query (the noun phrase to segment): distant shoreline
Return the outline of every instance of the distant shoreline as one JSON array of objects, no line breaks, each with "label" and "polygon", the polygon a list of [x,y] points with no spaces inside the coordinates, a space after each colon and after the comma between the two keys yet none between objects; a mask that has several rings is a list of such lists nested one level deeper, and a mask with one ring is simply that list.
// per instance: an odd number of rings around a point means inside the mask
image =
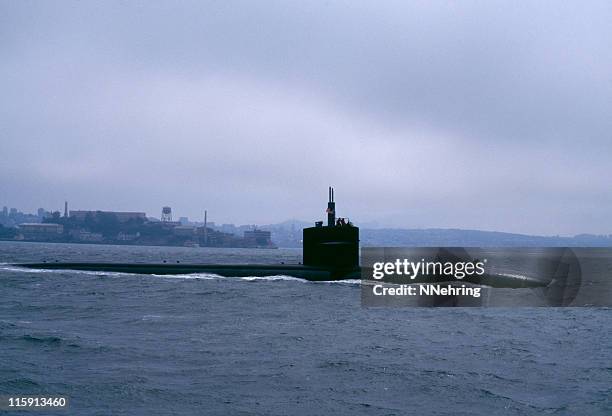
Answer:
[{"label": "distant shoreline", "polygon": [[[218,246],[195,246],[173,245],[142,244],[120,243],[115,241],[106,243],[102,242],[67,241],[42,241],[28,240],[6,239],[0,239],[0,243],[23,243],[46,244],[68,244],[89,245],[112,246],[144,247],[168,247],[177,248],[196,249],[200,248],[223,249],[243,249],[272,250],[284,247],[240,247]],[[295,249],[295,247],[285,247],[288,248]]]}]

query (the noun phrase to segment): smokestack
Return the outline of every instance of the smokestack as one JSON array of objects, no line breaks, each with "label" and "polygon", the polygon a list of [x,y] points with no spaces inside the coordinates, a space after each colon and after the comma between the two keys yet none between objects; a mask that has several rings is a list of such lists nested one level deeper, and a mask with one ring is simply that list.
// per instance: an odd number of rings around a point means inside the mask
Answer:
[{"label": "smokestack", "polygon": [[328,226],[333,227],[331,226],[335,226],[335,208],[334,195],[334,191],[332,187],[330,185],[329,190],[329,198],[327,210],[328,218]]},{"label": "smokestack", "polygon": [[206,247],[208,243],[207,236],[207,210],[205,210],[204,215],[204,244]]},{"label": "smokestack", "polygon": [[64,218],[67,218],[68,216],[68,203],[69,202],[65,201],[64,214]]}]

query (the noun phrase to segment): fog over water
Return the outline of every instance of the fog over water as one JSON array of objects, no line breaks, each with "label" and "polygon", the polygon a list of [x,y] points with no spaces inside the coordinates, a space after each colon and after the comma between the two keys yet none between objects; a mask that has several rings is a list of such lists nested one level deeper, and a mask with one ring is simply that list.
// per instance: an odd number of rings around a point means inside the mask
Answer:
[{"label": "fog over water", "polygon": [[323,219],[327,186],[335,184],[338,213],[360,222],[399,227],[452,227],[540,234],[612,233],[612,139],[612,25],[612,5],[608,2],[569,3],[551,2],[355,2],[198,2],[4,2],[0,3],[0,203],[31,212],[40,206],[60,209],[67,198],[72,209],[140,210],[157,217],[163,205],[171,205],[175,213],[201,221],[204,207],[216,223],[270,223],[292,218],[310,220]]}]

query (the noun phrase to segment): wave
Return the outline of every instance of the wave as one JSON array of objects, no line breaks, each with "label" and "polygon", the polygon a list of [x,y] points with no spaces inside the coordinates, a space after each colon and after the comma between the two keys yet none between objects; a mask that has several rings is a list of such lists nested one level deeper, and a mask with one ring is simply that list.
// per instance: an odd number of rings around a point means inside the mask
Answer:
[{"label": "wave", "polygon": [[43,274],[64,274],[68,273],[72,274],[96,276],[109,276],[113,277],[128,276],[136,276],[139,274],[124,272],[96,271],[67,269],[43,269],[20,267],[16,265],[8,263],[0,263],[0,271],[28,273]]},{"label": "wave", "polygon": [[18,378],[16,379],[8,380],[0,382],[0,388],[10,390],[26,390],[34,388],[38,389],[42,386],[34,380],[27,378]]},{"label": "wave", "polygon": [[165,317],[161,315],[150,314],[148,315],[144,315],[141,319],[142,321],[146,321],[163,319]]},{"label": "wave", "polygon": [[192,274],[161,274],[139,275],[142,276],[151,276],[161,278],[171,279],[202,280],[213,280],[222,279],[225,277],[214,274],[206,273],[194,273]]},{"label": "wave", "polygon": [[32,343],[41,344],[46,344],[55,345],[59,344],[63,341],[61,338],[54,336],[40,336],[28,335],[24,335],[20,337],[20,341],[21,340]]},{"label": "wave", "polygon": [[274,275],[272,276],[250,276],[238,277],[238,279],[251,282],[254,281],[288,281],[307,282],[307,280],[300,278],[284,275]]},{"label": "wave", "polygon": [[153,277],[165,279],[205,280],[235,279],[247,282],[264,282],[291,281],[304,283],[325,284],[354,285],[361,285],[362,281],[359,279],[352,279],[332,281],[309,281],[305,279],[286,275],[256,276],[230,276],[226,277],[215,274],[209,273],[175,274],[143,274],[123,272],[97,271],[65,269],[41,269],[20,267],[9,263],[0,263],[0,271],[27,273],[46,274],[67,274],[106,277]]},{"label": "wave", "polygon": [[344,280],[325,281],[313,282],[314,283],[331,284],[338,285],[342,285],[361,286],[362,284],[362,280],[360,279],[346,279]]},{"label": "wave", "polygon": [[57,270],[37,269],[33,269],[16,266],[9,263],[0,263],[0,270],[4,271],[15,272],[21,272],[42,273],[57,272]]},{"label": "wave", "polygon": [[332,281],[309,281],[306,279],[285,275],[255,276],[222,276],[214,274],[202,273],[197,273],[195,274],[187,274],[165,275],[152,274],[151,276],[162,278],[179,279],[198,279],[207,280],[230,279],[238,280],[248,282],[269,282],[288,281],[304,283],[319,284],[359,285],[361,285],[361,279],[352,279]]},{"label": "wave", "polygon": [[73,348],[80,348],[80,345],[73,340],[61,338],[57,336],[51,335],[45,335],[25,334],[23,335],[9,335],[1,336],[0,339],[5,341],[22,342],[27,344],[36,345],[40,345],[56,347],[61,346]]},{"label": "wave", "polygon": [[525,275],[518,274],[512,273],[498,273],[498,275],[502,276],[507,277],[524,280],[532,280],[534,279]]}]

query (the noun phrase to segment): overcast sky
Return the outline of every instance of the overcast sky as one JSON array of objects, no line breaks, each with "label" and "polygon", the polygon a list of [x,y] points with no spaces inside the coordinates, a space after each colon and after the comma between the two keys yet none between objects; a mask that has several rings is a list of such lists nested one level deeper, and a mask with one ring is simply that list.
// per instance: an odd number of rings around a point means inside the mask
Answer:
[{"label": "overcast sky", "polygon": [[67,199],[71,208],[144,211],[159,218],[162,205],[171,205],[175,215],[201,221],[204,207],[216,223],[270,223],[292,218],[314,221],[324,218],[328,184],[336,187],[337,212],[359,224],[377,222],[380,226],[462,228],[541,234],[612,233],[612,2],[542,2],[273,1],[91,2],[1,0],[0,11],[0,203],[31,212],[39,207],[61,209]]}]

